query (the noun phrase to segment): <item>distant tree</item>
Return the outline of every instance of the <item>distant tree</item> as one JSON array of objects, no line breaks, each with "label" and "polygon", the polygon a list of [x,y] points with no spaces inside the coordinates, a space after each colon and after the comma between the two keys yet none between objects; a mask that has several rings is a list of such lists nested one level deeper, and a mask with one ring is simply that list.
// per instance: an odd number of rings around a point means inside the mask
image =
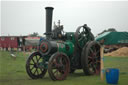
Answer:
[{"label": "distant tree", "polygon": [[28,36],[35,37],[39,36],[38,32],[34,32]]},{"label": "distant tree", "polygon": [[97,35],[99,35],[104,34],[102,33],[107,32],[107,30],[103,30],[102,32]]},{"label": "distant tree", "polygon": [[108,32],[116,32],[118,31],[114,28],[110,28],[109,27]]},{"label": "distant tree", "polygon": [[97,35],[100,35],[104,33],[105,32],[116,32],[118,31],[114,28],[109,28],[108,30],[104,30],[100,33]]}]

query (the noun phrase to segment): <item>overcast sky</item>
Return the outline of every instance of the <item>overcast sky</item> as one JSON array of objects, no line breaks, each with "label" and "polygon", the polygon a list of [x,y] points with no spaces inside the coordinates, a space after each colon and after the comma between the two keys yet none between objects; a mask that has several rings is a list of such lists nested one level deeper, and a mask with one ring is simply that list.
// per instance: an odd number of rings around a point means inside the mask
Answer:
[{"label": "overcast sky", "polygon": [[94,1],[74,0],[45,0],[41,1],[39,0],[37,1],[4,1],[0,2],[1,4],[1,21],[0,25],[1,25],[0,35],[4,36],[9,34],[10,35],[26,35],[34,32],[38,32],[42,36],[45,31],[45,9],[43,9],[47,6],[52,6],[54,7],[53,16],[53,22],[56,21],[61,20],[61,24],[65,25],[64,26],[64,31],[68,32],[72,31],[75,32],[78,26],[85,24],[86,24],[91,28],[94,35],[98,35],[97,34],[105,29],[111,28],[115,28],[119,31],[128,31],[128,1]]}]

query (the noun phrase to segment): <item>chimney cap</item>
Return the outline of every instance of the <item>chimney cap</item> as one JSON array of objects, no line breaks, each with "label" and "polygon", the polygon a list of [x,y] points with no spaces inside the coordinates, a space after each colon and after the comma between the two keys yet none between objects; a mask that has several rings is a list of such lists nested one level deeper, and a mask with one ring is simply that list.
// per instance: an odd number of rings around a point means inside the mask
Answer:
[{"label": "chimney cap", "polygon": [[55,9],[52,7],[45,7],[45,9]]}]

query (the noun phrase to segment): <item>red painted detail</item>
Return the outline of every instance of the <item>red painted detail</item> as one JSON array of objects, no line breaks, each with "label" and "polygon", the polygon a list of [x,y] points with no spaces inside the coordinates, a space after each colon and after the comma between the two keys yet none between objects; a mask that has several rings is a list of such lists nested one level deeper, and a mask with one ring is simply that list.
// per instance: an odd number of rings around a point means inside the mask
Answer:
[{"label": "red painted detail", "polygon": [[[43,42],[40,46],[40,48],[43,53],[47,52],[48,48],[48,45],[47,44]],[[44,45],[45,49],[42,48]]]}]

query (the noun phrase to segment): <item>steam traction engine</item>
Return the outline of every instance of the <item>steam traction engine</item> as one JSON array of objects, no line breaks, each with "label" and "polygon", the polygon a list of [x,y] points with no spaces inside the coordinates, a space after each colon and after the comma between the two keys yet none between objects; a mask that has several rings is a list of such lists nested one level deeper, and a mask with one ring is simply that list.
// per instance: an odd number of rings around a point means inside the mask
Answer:
[{"label": "steam traction engine", "polygon": [[91,34],[91,30],[85,23],[83,26],[79,26],[76,31],[77,32],[66,32],[66,34],[63,30],[63,25],[60,25],[60,21],[58,25],[54,25],[54,29],[52,30],[51,31],[52,21],[52,14],[53,8],[51,7],[46,7],[46,31],[45,36],[46,34],[46,39],[41,41],[39,44],[39,50],[38,50],[30,55],[26,63],[26,70],[28,74],[32,79],[36,79],[44,77],[48,69],[49,76],[50,76],[52,80],[64,80],[67,76],[69,73],[73,73],[76,69],[83,69],[83,71],[85,74],[86,75],[90,75],[99,74],[100,72],[100,46],[98,42],[94,41],[94,37],[92,33]]}]

